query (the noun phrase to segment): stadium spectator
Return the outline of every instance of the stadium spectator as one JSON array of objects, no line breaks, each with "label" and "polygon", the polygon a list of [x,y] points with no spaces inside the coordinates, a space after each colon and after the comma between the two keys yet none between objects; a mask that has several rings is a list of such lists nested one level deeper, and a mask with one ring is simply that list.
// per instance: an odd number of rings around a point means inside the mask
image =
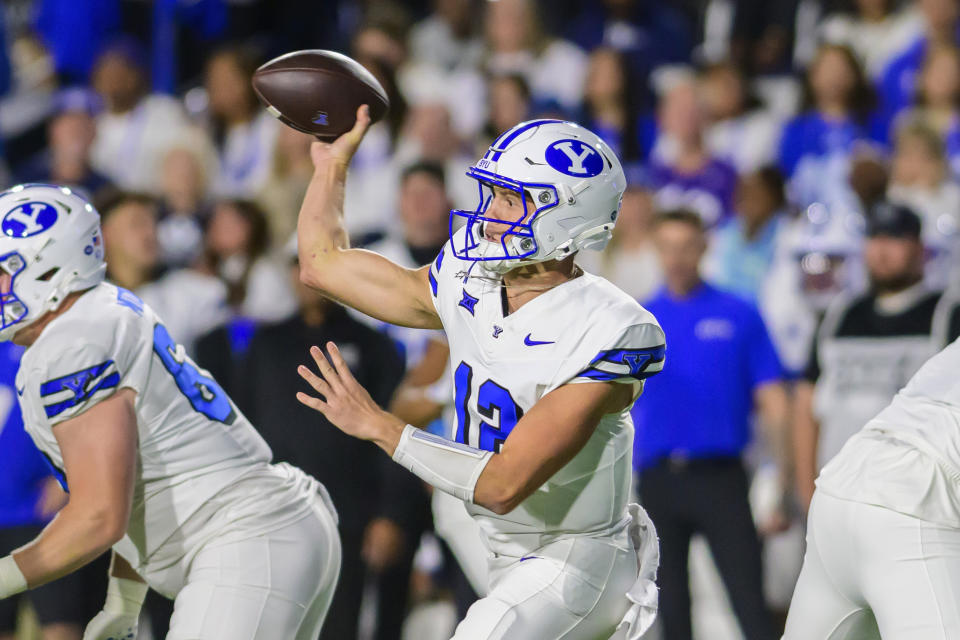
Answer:
[{"label": "stadium spectator", "polygon": [[298,211],[313,172],[309,149],[313,137],[289,127],[280,127],[274,151],[270,173],[266,182],[257,195],[256,200],[266,213],[271,237],[273,241],[273,248],[278,249],[288,240],[295,231]]},{"label": "stadium spectator", "polygon": [[195,135],[176,144],[165,155],[161,165],[160,204],[160,217],[157,230],[161,263],[169,268],[194,266],[201,254],[203,245],[203,226],[209,216],[209,205],[207,198],[212,152],[205,143],[206,139],[200,131],[194,131]]},{"label": "stadium spectator", "polygon": [[399,71],[407,61],[408,55],[407,41],[411,25],[410,15],[402,4],[389,1],[372,3],[368,10],[364,12],[364,19],[354,35],[352,44],[353,56],[364,65],[375,60],[395,71]]},{"label": "stadium spectator", "polygon": [[794,442],[796,485],[804,510],[808,508],[819,469],[837,453],[849,437],[886,405],[906,382],[926,360],[960,335],[956,300],[937,291],[931,291],[923,283],[924,248],[921,239],[921,221],[918,215],[904,206],[881,202],[869,211],[864,257],[871,289],[862,295],[837,297],[829,307],[818,329],[803,382],[797,385]]},{"label": "stadium spectator", "polygon": [[149,87],[142,50],[135,41],[124,39],[109,47],[97,60],[92,77],[93,88],[99,93],[106,109],[97,117],[96,134],[91,152],[92,165],[122,189],[155,193],[159,188],[160,162],[171,140],[177,139],[186,126],[185,116],[179,104],[172,97],[148,94]]},{"label": "stadium spectator", "polygon": [[252,87],[251,78],[258,65],[252,55],[238,47],[229,47],[216,52],[207,62],[204,79],[209,101],[211,132],[219,160],[219,170],[212,182],[214,194],[220,197],[252,198],[265,183],[269,174],[280,123],[261,107]]},{"label": "stadium spectator", "polygon": [[[363,542],[371,525],[380,530],[390,527],[391,532],[417,530],[419,518],[429,517],[410,506],[420,488],[418,480],[384,458],[374,446],[346,436],[299,403],[288,401],[288,396],[275,392],[279,387],[291,392],[304,386],[296,371],[311,346],[335,341],[354,374],[379,404],[386,407],[403,374],[403,362],[389,338],[353,319],[343,308],[301,284],[295,262],[288,275],[297,295],[299,310],[278,324],[260,327],[252,338],[234,393],[243,412],[255,423],[273,451],[275,460],[294,464],[324,483],[337,507],[343,548],[342,574],[320,638],[334,640],[356,638],[366,567],[362,557]],[[385,593],[395,606],[406,608],[405,598]],[[417,540],[400,540],[400,545],[416,545]],[[391,521],[386,528],[380,518]]]},{"label": "stadium spectator", "polygon": [[707,121],[706,144],[711,153],[733,165],[741,174],[755,171],[775,161],[782,124],[777,116],[763,107],[759,100],[750,93],[747,81],[742,71],[730,62],[707,66],[700,74],[699,84]]},{"label": "stadium spectator", "polygon": [[346,186],[344,209],[352,245],[361,246],[377,241],[389,233],[396,233],[399,226],[391,213],[396,210],[396,196],[401,164],[394,158],[407,117],[407,102],[398,84],[397,69],[382,60],[360,50],[354,52],[357,59],[375,75],[385,90],[390,101],[390,109],[384,119],[371,127],[350,164],[351,177]]},{"label": "stadium spectator", "polygon": [[477,204],[477,184],[465,174],[464,168],[473,164],[477,160],[471,149],[461,141],[454,130],[450,110],[445,102],[431,101],[413,105],[410,110],[404,135],[394,161],[405,165],[411,162],[426,162],[438,164],[444,168],[446,189],[454,206],[460,209],[472,209]]},{"label": "stadium spectator", "polygon": [[486,4],[485,34],[488,51],[485,68],[493,74],[518,73],[524,76],[531,89],[535,101],[541,105],[554,104],[567,113],[573,113],[580,105],[587,69],[586,55],[580,48],[545,31],[535,0],[503,0]]},{"label": "stadium spectator", "polygon": [[731,165],[711,155],[704,139],[704,119],[703,106],[698,96],[695,79],[683,71],[665,91],[658,108],[658,121],[660,132],[649,167],[651,185],[655,189],[657,206],[661,209],[688,208],[699,214],[708,229],[722,223],[732,214],[733,196],[736,183],[736,171]]},{"label": "stadium spectator", "polygon": [[507,131],[518,123],[530,118],[532,107],[530,89],[523,76],[514,74],[492,76],[488,83],[488,96],[487,119],[476,145],[476,156],[481,156],[495,139],[503,132]]},{"label": "stadium spectator", "polygon": [[652,144],[653,124],[649,118],[639,115],[636,103],[635,91],[630,82],[631,76],[624,56],[612,48],[599,48],[591,52],[584,94],[583,114],[580,119],[584,125],[599,135],[617,154],[625,165],[645,160]]},{"label": "stadium spectator", "polygon": [[702,281],[698,270],[707,244],[702,219],[692,211],[678,210],[661,213],[656,219],[654,237],[664,276],[664,288],[643,305],[655,315],[669,338],[672,367],[664,369],[663,378],[644,395],[644,402],[635,404],[632,413],[636,426],[635,465],[639,474],[640,498],[657,527],[661,545],[661,562],[658,576],[661,590],[660,611],[665,639],[688,640],[692,639],[688,560],[691,537],[699,532],[705,536],[746,639],[769,640],[776,636],[763,598],[760,545],[748,502],[748,481],[741,457],[750,439],[750,415],[755,409],[768,430],[770,448],[781,459],[786,457],[788,402],[781,366],[760,315],[753,306]]},{"label": "stadium spectator", "polygon": [[847,0],[839,10],[828,14],[817,28],[820,41],[849,47],[861,62],[867,75],[873,80],[878,80],[893,57],[915,41],[922,31],[923,23],[921,15],[909,3],[901,8],[895,0]]},{"label": "stadium spectator", "polygon": [[157,230],[158,209],[156,201],[149,196],[127,193],[118,193],[97,205],[100,211],[108,278],[113,283],[136,293],[162,317],[166,326],[188,353],[193,354],[196,339],[227,318],[226,288],[217,278],[188,269],[179,269],[163,274],[160,263],[160,252]]},{"label": "stadium spectator", "polygon": [[[23,349],[10,342],[0,342],[0,467],[3,471],[0,475],[0,548],[4,553],[16,549],[33,540],[67,501],[67,495],[52,475],[50,467],[24,430],[15,388],[15,376]],[[107,582],[107,555],[77,572],[17,598],[0,600],[0,640],[14,640],[24,636],[16,634],[20,604],[29,602],[38,616],[44,640],[79,640],[88,621],[100,611]]]},{"label": "stadium spectator", "polygon": [[121,28],[121,0],[94,0],[79,3],[72,0],[39,0],[34,5],[34,29],[46,48],[51,52],[56,72],[66,84],[87,83],[94,64],[104,45],[117,35]]},{"label": "stadium spectator", "polygon": [[779,233],[769,274],[766,278],[760,298],[760,305],[784,364],[791,377],[800,377],[807,366],[810,348],[818,319],[836,296],[858,292],[867,286],[861,256],[864,222],[863,212],[885,198],[888,180],[888,171],[885,158],[873,153],[856,154],[852,159],[849,180],[839,206],[828,207],[816,202],[786,221]]},{"label": "stadium spectator", "polygon": [[848,48],[827,44],[820,48],[806,75],[806,93],[804,112],[786,124],[780,143],[779,156],[780,168],[790,181],[791,200],[803,207],[815,202],[833,203],[837,197],[836,193],[846,190],[850,157],[859,141],[868,140],[871,126],[876,134],[877,121],[871,118],[872,94],[857,61]]},{"label": "stadium spectator", "polygon": [[483,43],[480,36],[476,16],[477,3],[473,0],[432,0],[433,12],[423,20],[414,25],[410,32],[408,41],[411,62],[435,66],[447,71],[478,67],[482,63]]},{"label": "stadium spectator", "polygon": [[783,179],[776,167],[767,167],[741,177],[738,183],[735,200],[737,216],[716,230],[705,263],[705,272],[709,281],[721,288],[739,295],[755,304],[759,303],[765,280],[772,264],[779,235],[785,223],[785,195]]},{"label": "stadium spectator", "polygon": [[645,0],[603,0],[602,3],[580,3],[581,11],[569,24],[566,35],[585,50],[590,51],[602,46],[615,49],[626,56],[632,73],[631,85],[636,86],[638,106],[646,112],[654,107],[654,97],[649,88],[649,82],[652,72],[662,65],[684,63],[689,61],[693,47],[692,26],[683,14],[670,4]]},{"label": "stadium spectator", "polygon": [[296,308],[296,302],[283,269],[268,253],[270,242],[266,216],[256,203],[245,200],[221,200],[214,205],[207,229],[203,261],[206,270],[214,274],[227,286],[227,301],[234,314],[258,322],[276,322],[288,317]]},{"label": "stadium spectator", "polygon": [[88,198],[94,197],[103,189],[110,186],[109,180],[90,166],[90,150],[96,134],[95,116],[99,107],[99,101],[95,94],[85,89],[77,87],[60,91],[55,100],[55,113],[47,125],[47,149],[35,160],[29,163],[18,172],[17,181],[22,183],[37,182],[62,184],[78,189]]},{"label": "stadium spectator", "polygon": [[931,47],[925,59],[918,82],[916,102],[915,106],[903,110],[894,121],[893,135],[902,122],[920,119],[935,130],[943,139],[948,160],[954,177],[960,177],[960,50],[956,46],[938,45]]},{"label": "stadium spectator", "polygon": [[654,214],[654,203],[653,194],[633,183],[625,191],[618,220],[611,241],[603,251],[584,251],[577,254],[576,262],[587,271],[604,277],[636,299],[643,300],[649,298],[662,283],[662,273],[652,242],[652,225]]},{"label": "stadium spectator", "polygon": [[[450,201],[447,192],[444,166],[435,162],[422,161],[406,167],[401,176],[398,206],[402,227],[402,236],[385,238],[367,247],[405,267],[414,269],[433,262],[447,241]],[[378,599],[377,640],[397,639],[405,613],[412,567],[421,536],[429,523],[425,519],[405,517],[402,528],[389,519],[377,518],[371,522],[365,534],[363,556],[368,565],[377,572]],[[447,351],[443,333],[389,325],[361,317],[391,338],[404,356],[407,371],[416,374],[429,362],[436,362],[438,349],[443,358],[439,373],[444,374]],[[407,509],[412,513],[430,513],[430,498],[424,485],[415,480],[408,485]],[[352,315],[362,315],[349,309]]]},{"label": "stadium spectator", "polygon": [[960,3],[956,0],[913,0],[923,16],[922,32],[909,44],[896,54],[884,70],[878,86],[881,102],[882,116],[887,122],[891,121],[901,110],[910,104],[916,92],[918,76],[928,52],[933,47],[939,45],[953,45],[957,43],[960,26]]},{"label": "stadium spectator", "polygon": [[942,289],[958,282],[957,278],[960,273],[960,196],[960,186],[951,180],[944,152],[943,143],[937,132],[921,121],[903,123],[896,136],[896,144],[891,165],[891,176],[887,194],[891,201],[907,206],[920,216],[922,223],[922,237],[927,255],[924,280],[929,288]]}]

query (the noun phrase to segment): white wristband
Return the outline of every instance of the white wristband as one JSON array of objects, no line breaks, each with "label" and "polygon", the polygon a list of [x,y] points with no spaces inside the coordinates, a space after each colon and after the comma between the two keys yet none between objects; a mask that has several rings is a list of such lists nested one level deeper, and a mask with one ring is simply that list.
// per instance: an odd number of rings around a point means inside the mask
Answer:
[{"label": "white wristband", "polygon": [[149,588],[145,583],[133,580],[110,577],[108,585],[106,601],[103,610],[111,614],[122,615],[138,616],[142,607]]},{"label": "white wristband", "polygon": [[12,555],[0,558],[0,600],[8,598],[23,592],[28,589],[27,581]]},{"label": "white wristband", "polygon": [[493,455],[491,452],[478,449],[434,435],[407,424],[393,456],[393,460],[436,488],[468,502],[473,502],[475,486],[482,472]]}]

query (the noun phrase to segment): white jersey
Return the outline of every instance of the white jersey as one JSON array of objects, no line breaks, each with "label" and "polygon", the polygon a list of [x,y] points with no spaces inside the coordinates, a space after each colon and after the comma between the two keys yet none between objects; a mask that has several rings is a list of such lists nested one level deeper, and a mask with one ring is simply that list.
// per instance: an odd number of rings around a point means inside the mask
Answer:
[{"label": "white jersey", "polygon": [[37,341],[25,351],[16,380],[26,430],[55,468],[64,469],[63,458],[54,434],[57,425],[78,415],[122,388],[134,389],[138,436],[138,462],[131,515],[126,537],[113,547],[157,589],[169,595],[176,592],[178,580],[157,585],[150,576],[180,561],[197,543],[198,536],[210,536],[210,527],[230,521],[221,514],[225,502],[234,521],[250,514],[271,513],[278,525],[307,513],[312,501],[298,499],[318,492],[318,482],[292,467],[268,465],[273,454],[266,443],[207,372],[200,370],[174,341],[152,309],[127,290],[104,282],[79,297],[73,306],[46,326]]},{"label": "white jersey", "polygon": [[[448,244],[431,266],[429,278],[435,305],[448,336],[456,413],[456,440],[484,450],[497,452],[515,425],[544,395],[568,383],[611,381],[634,384],[636,398],[641,394],[644,379],[662,369],[665,350],[664,334],[651,313],[607,281],[588,273],[548,290],[504,318],[499,278],[489,278],[478,264],[457,259]],[[631,491],[633,428],[628,409],[604,416],[584,448],[522,504],[506,515],[498,515],[477,505],[467,504],[468,510],[479,523],[492,552],[516,557],[566,535],[601,534],[623,522]]]},{"label": "white jersey", "polygon": [[819,488],[837,497],[879,505],[929,521],[960,528],[960,380],[956,374],[960,369],[960,340],[957,340],[928,360],[896,395],[891,403],[866,425],[823,470],[817,482]]}]

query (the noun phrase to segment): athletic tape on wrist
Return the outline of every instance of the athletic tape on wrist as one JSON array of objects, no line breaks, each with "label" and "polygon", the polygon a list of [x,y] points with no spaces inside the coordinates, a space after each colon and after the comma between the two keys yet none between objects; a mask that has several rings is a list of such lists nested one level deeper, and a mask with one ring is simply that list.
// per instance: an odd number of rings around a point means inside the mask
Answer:
[{"label": "athletic tape on wrist", "polygon": [[393,460],[436,488],[468,502],[473,502],[476,483],[494,453],[484,451],[434,435],[407,424],[393,456]]},{"label": "athletic tape on wrist", "polygon": [[0,558],[0,600],[14,596],[27,590],[28,586],[27,581],[12,555]]}]

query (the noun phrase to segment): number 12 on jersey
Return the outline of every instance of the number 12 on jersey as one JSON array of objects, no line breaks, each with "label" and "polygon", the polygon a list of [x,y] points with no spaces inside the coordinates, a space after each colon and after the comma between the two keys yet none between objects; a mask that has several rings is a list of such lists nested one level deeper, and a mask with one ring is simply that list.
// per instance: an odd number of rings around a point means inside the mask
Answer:
[{"label": "number 12 on jersey", "polygon": [[473,368],[465,362],[461,362],[455,371],[455,404],[457,419],[456,441],[487,451],[498,452],[512,429],[523,416],[523,411],[506,388],[489,379],[480,384],[476,394],[476,412],[487,420],[481,420],[475,429],[471,423],[469,404],[473,395]]}]

